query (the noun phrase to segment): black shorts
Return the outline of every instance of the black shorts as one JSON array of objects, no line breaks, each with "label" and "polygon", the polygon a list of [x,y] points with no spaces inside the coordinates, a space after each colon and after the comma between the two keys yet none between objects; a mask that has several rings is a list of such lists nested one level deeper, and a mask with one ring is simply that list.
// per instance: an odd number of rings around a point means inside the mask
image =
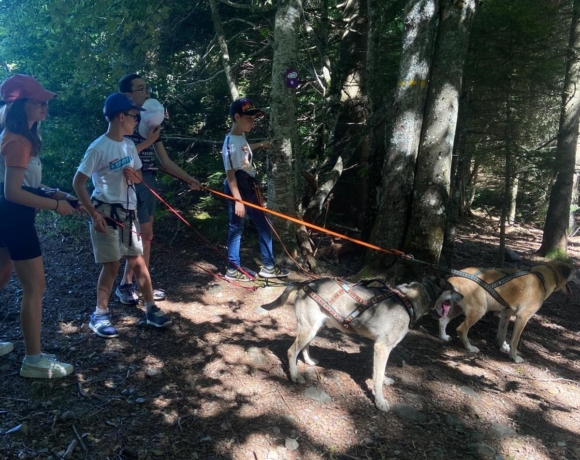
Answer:
[{"label": "black shorts", "polygon": [[9,202],[4,199],[0,198],[0,247],[4,248],[8,251],[11,260],[16,261],[33,259],[41,256],[40,244],[36,230],[34,226],[35,214],[35,209]]}]

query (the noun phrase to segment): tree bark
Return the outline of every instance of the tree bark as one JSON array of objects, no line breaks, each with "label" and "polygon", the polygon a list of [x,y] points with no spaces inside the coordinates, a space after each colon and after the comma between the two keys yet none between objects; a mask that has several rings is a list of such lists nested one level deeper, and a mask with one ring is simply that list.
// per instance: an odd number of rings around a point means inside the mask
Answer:
[{"label": "tree bark", "polygon": [[[268,158],[270,168],[268,172],[268,206],[272,209],[292,216],[296,216],[295,201],[295,195],[296,185],[301,178],[296,176],[301,173],[299,144],[297,136],[296,103],[296,90],[285,86],[286,70],[290,68],[297,69],[297,44],[302,6],[301,0],[287,0],[280,3],[275,16],[274,47],[271,90],[270,137],[273,143],[273,147],[269,152]],[[279,219],[276,221],[282,241],[295,247],[296,243],[294,225],[288,221]]]},{"label": "tree bark", "polygon": [[427,89],[427,82],[431,65],[434,29],[437,16],[438,0],[410,0],[405,9],[404,16],[405,28],[399,73],[399,81],[394,103],[394,117],[390,136],[390,143],[383,169],[383,184],[380,191],[378,214],[371,235],[371,243],[384,248],[402,248],[405,234],[407,230],[412,200],[417,154],[419,146]]},{"label": "tree bark", "polygon": [[517,206],[517,200],[519,184],[519,179],[517,174],[515,174],[512,179],[511,184],[509,198],[508,210],[507,217],[507,222],[510,226],[514,225],[516,220]]},{"label": "tree bark", "polygon": [[511,81],[510,79],[506,99],[506,112],[505,135],[505,162],[504,185],[504,189],[500,221],[500,225],[499,246],[496,264],[498,268],[504,267],[506,242],[506,225],[508,217],[509,200],[511,189],[512,161],[513,163],[512,152],[512,94]]},{"label": "tree bark", "polygon": [[418,156],[411,216],[404,248],[404,252],[413,254],[416,258],[431,263],[438,263],[444,240],[450,192],[452,155],[455,137],[465,58],[467,53],[471,28],[477,5],[477,0],[465,0],[460,3],[450,0],[444,0],[441,10],[438,34],[428,92],[421,146]]},{"label": "tree bark", "polygon": [[[457,226],[461,212],[461,207],[465,197],[464,176],[469,174],[471,159],[466,158],[466,128],[471,112],[471,87],[467,90],[463,88],[459,103],[457,126],[455,136],[451,172],[452,177],[451,194],[449,201],[446,228],[442,251],[445,266],[451,266],[455,250],[455,239]],[[464,168],[468,172],[464,173]]]},{"label": "tree bark", "polygon": [[222,62],[229,90],[233,101],[239,98],[239,94],[233,73],[231,68],[228,47],[223,27],[216,2],[216,0],[209,0],[212,14],[212,18],[217,39],[220,47]]},{"label": "tree bark", "polygon": [[544,228],[543,239],[538,255],[545,256],[550,252],[558,250],[566,253],[568,239],[567,234],[574,176],[578,137],[578,124],[580,117],[580,9],[580,0],[574,0],[565,78],[555,161],[555,170],[557,177],[550,194],[549,206]]}]

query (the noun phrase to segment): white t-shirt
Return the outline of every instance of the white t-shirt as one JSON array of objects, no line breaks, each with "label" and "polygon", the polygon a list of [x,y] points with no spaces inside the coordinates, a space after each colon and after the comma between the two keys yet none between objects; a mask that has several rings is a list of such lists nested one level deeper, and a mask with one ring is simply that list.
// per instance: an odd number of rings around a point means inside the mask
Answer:
[{"label": "white t-shirt", "polygon": [[126,138],[119,142],[111,139],[104,134],[89,146],[82,161],[78,168],[78,172],[90,177],[95,188],[91,197],[100,201],[111,204],[121,204],[125,210],[135,210],[137,205],[137,199],[134,187],[130,187],[123,173],[124,168],[131,167],[136,170],[141,169],[142,165],[134,143]]},{"label": "white t-shirt", "polygon": [[256,171],[252,161],[253,155],[249,145],[244,135],[236,135],[228,134],[225,139],[222,149],[222,154],[225,170],[235,170],[242,169],[254,178],[256,175]]}]

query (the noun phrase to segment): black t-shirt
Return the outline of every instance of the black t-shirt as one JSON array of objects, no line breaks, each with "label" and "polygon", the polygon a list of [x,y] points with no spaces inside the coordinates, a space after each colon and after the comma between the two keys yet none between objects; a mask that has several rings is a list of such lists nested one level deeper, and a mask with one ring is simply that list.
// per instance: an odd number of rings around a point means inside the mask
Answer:
[{"label": "black t-shirt", "polygon": [[[147,148],[142,150],[139,154],[139,156],[143,165],[142,168],[142,172],[155,171],[158,169],[157,164],[157,157],[153,144]],[[124,137],[132,141],[137,145],[147,140],[141,136],[138,130],[138,127],[136,127],[134,133],[131,135],[127,135]]]}]

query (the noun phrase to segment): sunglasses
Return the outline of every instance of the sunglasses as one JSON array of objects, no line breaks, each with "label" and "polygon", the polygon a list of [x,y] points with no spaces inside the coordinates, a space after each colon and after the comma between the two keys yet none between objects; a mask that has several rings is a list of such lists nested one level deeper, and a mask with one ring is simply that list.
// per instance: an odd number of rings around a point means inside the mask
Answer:
[{"label": "sunglasses", "polygon": [[134,90],[128,91],[131,92],[141,92],[144,94],[153,92],[153,88],[150,86],[146,86],[148,87],[142,87]]},{"label": "sunglasses", "polygon": [[135,122],[139,123],[141,119],[141,116],[138,114],[122,113],[126,116],[132,117],[133,118]]},{"label": "sunglasses", "polygon": [[48,103],[50,102],[46,101],[28,100],[28,102],[31,105],[38,107],[46,107],[50,104]]}]

